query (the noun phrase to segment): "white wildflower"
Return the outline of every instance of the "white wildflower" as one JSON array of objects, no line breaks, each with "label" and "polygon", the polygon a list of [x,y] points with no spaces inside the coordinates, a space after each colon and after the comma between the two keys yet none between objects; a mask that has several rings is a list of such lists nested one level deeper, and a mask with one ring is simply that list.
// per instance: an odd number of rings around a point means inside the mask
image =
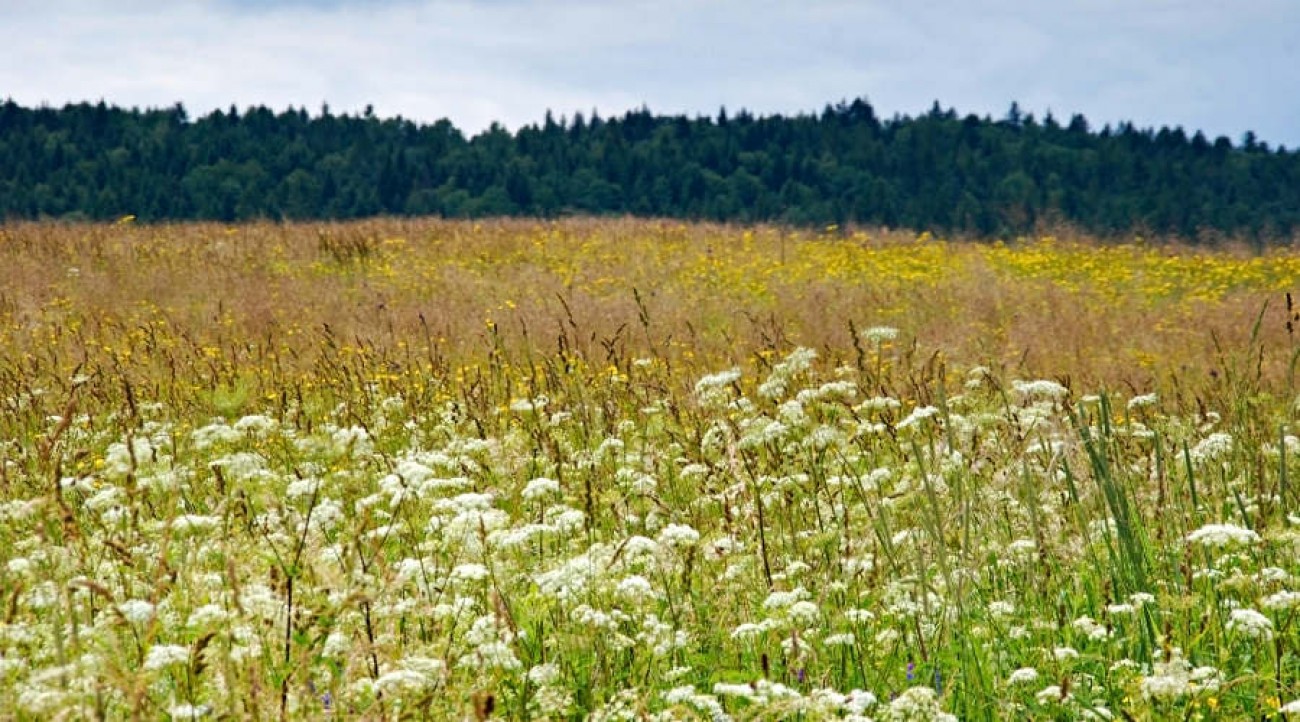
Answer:
[{"label": "white wildflower", "polygon": [[1273,635],[1273,625],[1270,619],[1254,609],[1243,608],[1232,610],[1228,621],[1226,625],[1227,629],[1249,637],[1266,640],[1271,639]]},{"label": "white wildflower", "polygon": [[171,665],[188,663],[190,656],[189,648],[181,645],[161,644],[150,647],[143,665],[144,669],[151,670],[163,669]]},{"label": "white wildflower", "polygon": [[881,719],[893,721],[929,720],[933,721],[956,722],[957,717],[943,712],[939,704],[937,694],[934,689],[927,687],[912,687],[905,691],[892,701],[886,709],[882,711]]},{"label": "white wildflower", "polygon": [[485,670],[518,670],[522,665],[508,645],[502,641],[494,641],[480,645],[472,652],[461,658],[460,665]]},{"label": "white wildflower", "polygon": [[560,679],[560,669],[555,663],[547,663],[532,667],[528,670],[527,675],[529,681],[536,685],[541,686],[552,685]]},{"label": "white wildflower", "polygon": [[988,603],[988,609],[990,616],[1000,619],[1012,616],[1015,612],[1015,606],[1012,602],[1004,600],[996,600]]},{"label": "white wildflower", "polygon": [[196,449],[205,450],[215,445],[222,444],[232,444],[242,440],[243,434],[229,426],[222,420],[194,430],[190,435]]},{"label": "white wildflower", "polygon": [[1103,640],[1111,636],[1112,632],[1089,616],[1082,616],[1072,622],[1072,627],[1094,641]]},{"label": "white wildflower", "polygon": [[402,659],[399,663],[402,669],[417,672],[424,675],[426,679],[435,682],[444,677],[447,671],[445,662],[440,659],[422,656],[409,656]]},{"label": "white wildflower", "polygon": [[641,575],[632,575],[620,580],[617,586],[618,593],[625,598],[633,602],[638,603],[654,598],[655,594],[651,583]]},{"label": "white wildflower", "polygon": [[1190,691],[1189,680],[1186,675],[1156,674],[1143,677],[1139,687],[1146,698],[1168,700],[1185,695]]},{"label": "white wildflower", "polygon": [[824,645],[829,647],[840,646],[854,646],[856,643],[856,636],[852,633],[837,633],[826,636],[822,641]]},{"label": "white wildflower", "polygon": [[310,497],[318,491],[321,483],[319,479],[310,478],[296,479],[288,484],[286,488],[285,495],[287,498],[294,499],[306,497]]},{"label": "white wildflower", "polygon": [[868,691],[857,689],[853,689],[848,695],[844,706],[846,711],[853,715],[862,716],[869,709],[875,706],[878,702],[876,695]]},{"label": "white wildflower", "polygon": [[1252,530],[1229,524],[1207,524],[1187,535],[1187,541],[1207,547],[1223,547],[1235,544],[1246,545],[1260,541],[1260,536]]},{"label": "white wildflower", "polygon": [[803,587],[797,587],[793,590],[787,591],[774,591],[770,593],[763,603],[764,608],[771,610],[781,609],[786,608],[801,600],[807,599],[810,595]]},{"label": "white wildflower", "polygon": [[450,579],[459,582],[475,582],[483,580],[490,576],[490,572],[484,565],[476,563],[466,563],[455,566],[450,573]]},{"label": "white wildflower", "polygon": [[1198,667],[1194,669],[1182,656],[1181,650],[1174,648],[1169,651],[1167,658],[1153,663],[1151,674],[1143,676],[1140,683],[1140,689],[1147,699],[1170,700],[1192,693],[1200,689],[1214,689],[1219,686],[1221,675],[1217,669],[1210,667]]},{"label": "white wildflower", "polygon": [[261,455],[247,452],[239,452],[214,459],[208,465],[213,468],[221,468],[228,480],[237,482],[250,481],[270,481],[276,477],[266,468],[266,461]]},{"label": "white wildflower", "polygon": [[872,611],[864,609],[849,609],[844,611],[844,617],[849,621],[856,624],[865,624],[875,620],[876,616]]},{"label": "white wildflower", "polygon": [[1300,592],[1284,590],[1268,596],[1261,600],[1261,606],[1265,609],[1272,611],[1279,611],[1300,608]]},{"label": "white wildflower", "polygon": [[744,641],[752,640],[756,638],[766,631],[766,627],[762,625],[753,623],[742,623],[734,628],[730,635],[732,639]]},{"label": "white wildflower", "polygon": [[1130,410],[1141,408],[1154,406],[1158,400],[1158,396],[1156,392],[1132,397],[1127,403],[1127,408]]},{"label": "white wildflower", "polygon": [[758,693],[755,685],[740,683],[731,683],[719,682],[714,684],[713,691],[714,695],[726,697],[739,697],[748,700],[752,700],[758,698]]},{"label": "white wildflower", "polygon": [[337,630],[330,633],[326,638],[323,646],[322,653],[325,657],[337,659],[342,658],[349,650],[351,646],[351,641],[347,634]]},{"label": "white wildflower", "polygon": [[356,453],[367,453],[371,450],[370,436],[364,427],[357,426],[335,429],[331,435],[331,440],[335,451],[341,453],[349,451]]},{"label": "white wildflower", "polygon": [[1032,683],[1038,679],[1039,675],[1038,671],[1032,667],[1026,667],[1017,669],[1011,673],[1008,679],[1008,684],[1012,685]]},{"label": "white wildflower", "polygon": [[786,614],[791,623],[797,626],[808,627],[816,624],[820,613],[816,604],[807,600],[802,600],[794,603],[786,610]]},{"label": "white wildflower", "polygon": [[135,624],[143,624],[149,621],[152,617],[155,608],[153,604],[145,600],[137,599],[130,599],[119,604],[117,609],[128,622]]},{"label": "white wildflower", "polygon": [[1069,393],[1066,387],[1057,382],[1049,380],[1034,380],[1032,381],[1013,381],[1013,389],[1018,393],[1027,398],[1039,398],[1051,400],[1059,400],[1065,398]]},{"label": "white wildflower", "polygon": [[168,712],[172,720],[180,721],[191,720],[196,720],[211,714],[213,710],[212,706],[207,704],[197,705],[182,703],[170,707]]},{"label": "white wildflower", "polygon": [[1286,584],[1291,581],[1291,576],[1286,570],[1273,566],[1262,568],[1256,575],[1257,580],[1262,582]]},{"label": "white wildflower", "polygon": [[1209,435],[1197,443],[1189,452],[1194,462],[1202,463],[1217,460],[1226,456],[1233,449],[1233,438],[1230,434],[1223,432],[1216,432]]},{"label": "white wildflower", "polygon": [[278,426],[278,422],[274,419],[263,415],[248,415],[237,420],[233,427],[235,431],[257,435],[261,435],[273,430]]},{"label": "white wildflower", "polygon": [[933,406],[922,406],[915,409],[906,417],[898,423],[897,428],[902,429],[917,425],[923,421],[931,418],[935,416],[939,413],[939,409]]},{"label": "white wildflower", "polygon": [[176,535],[199,534],[216,529],[220,524],[220,519],[214,516],[187,514],[176,517],[172,522],[172,530]]},{"label": "white wildflower", "polygon": [[530,480],[522,491],[522,495],[524,499],[531,501],[542,499],[553,494],[557,495],[561,492],[559,482],[553,479],[545,477],[539,477]]},{"label": "white wildflower", "polygon": [[1145,592],[1135,592],[1128,597],[1131,604],[1138,608],[1154,604],[1156,600],[1153,594]]},{"label": "white wildflower", "polygon": [[229,617],[228,613],[218,604],[207,604],[194,609],[191,613],[186,623],[189,628],[196,629],[208,628],[224,623]]},{"label": "white wildflower", "polygon": [[867,329],[862,332],[862,337],[871,343],[878,344],[888,341],[895,340],[899,335],[899,329],[887,326],[875,326]]},{"label": "white wildflower", "polygon": [[382,674],[374,683],[376,689],[382,694],[398,696],[405,692],[417,692],[429,686],[429,680],[425,675],[415,670],[403,669],[397,669]]},{"label": "white wildflower", "polygon": [[741,371],[737,368],[733,368],[725,371],[704,376],[698,380],[695,386],[695,393],[703,395],[712,390],[728,387],[733,384],[741,378]]},{"label": "white wildflower", "polygon": [[1049,685],[1038,692],[1035,696],[1036,701],[1041,704],[1059,703],[1069,699],[1070,697],[1069,693],[1064,693],[1062,689],[1059,685]]},{"label": "white wildflower", "polygon": [[669,524],[660,531],[657,542],[667,547],[694,547],[699,541],[700,533],[691,526],[679,524]]}]

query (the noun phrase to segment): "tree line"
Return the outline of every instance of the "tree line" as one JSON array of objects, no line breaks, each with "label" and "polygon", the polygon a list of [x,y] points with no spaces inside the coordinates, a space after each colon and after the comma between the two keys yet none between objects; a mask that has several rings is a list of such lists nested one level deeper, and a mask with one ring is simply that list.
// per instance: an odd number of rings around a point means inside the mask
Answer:
[{"label": "tree line", "polygon": [[926,114],[881,119],[864,98],[808,114],[759,116],[743,111],[696,117],[656,115],[644,108],[604,119],[595,112],[545,120],[511,132],[498,124],[469,137],[446,119],[427,124],[363,114],[308,113],[305,109],[232,108],[191,119],[183,106],[139,110],[87,103],[31,108],[7,100],[0,108],[0,219],[111,219],[129,214],[144,220],[346,219],[382,215],[498,216],[633,215],[741,222],[774,222],[805,226],[871,224],[990,236],[1019,234],[1060,221],[1102,235],[1138,232],[1198,238],[1229,236],[1266,240],[1290,239],[1300,224],[1300,153],[1266,144],[1248,132],[1238,143],[1176,128],[1140,129],[1129,123],[1095,129],[1080,114],[1063,123],[1049,114],[1039,119],[1013,105],[1002,119],[964,115],[936,104]]}]

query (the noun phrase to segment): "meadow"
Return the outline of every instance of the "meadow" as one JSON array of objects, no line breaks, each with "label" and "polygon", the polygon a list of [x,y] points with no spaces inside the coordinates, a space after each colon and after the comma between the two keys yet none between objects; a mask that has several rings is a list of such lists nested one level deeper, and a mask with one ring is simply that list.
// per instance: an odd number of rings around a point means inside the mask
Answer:
[{"label": "meadow", "polygon": [[0,225],[0,716],[16,719],[593,719],[597,720],[1300,719],[1300,392],[1297,388],[1300,253],[1057,236],[974,243],[885,230],[809,231],[624,220],[460,222],[383,220],[344,224],[138,225],[126,219],[116,225]]}]

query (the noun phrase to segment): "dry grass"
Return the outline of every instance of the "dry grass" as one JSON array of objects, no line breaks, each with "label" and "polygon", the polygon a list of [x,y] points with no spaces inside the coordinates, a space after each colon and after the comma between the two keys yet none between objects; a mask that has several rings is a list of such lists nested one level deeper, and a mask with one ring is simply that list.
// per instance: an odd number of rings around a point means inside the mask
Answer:
[{"label": "dry grass", "polygon": [[1278,379],[1289,361],[1283,294],[1300,276],[1300,259],[1286,252],[1263,258],[1133,246],[1102,246],[1082,241],[1034,241],[1002,246],[944,242],[897,233],[811,236],[776,228],[745,229],[660,222],[578,220],[558,223],[389,221],[320,225],[9,226],[0,231],[0,329],[4,366],[33,383],[83,372],[149,385],[164,377],[207,378],[208,385],[251,384],[263,394],[264,369],[280,367],[308,383],[323,360],[362,358],[368,374],[420,374],[483,363],[494,349],[518,362],[529,353],[565,351],[596,365],[618,364],[652,353],[702,371],[805,345],[835,363],[853,360],[852,328],[899,327],[920,356],[941,352],[950,363],[987,366],[1024,377],[1048,376],[1094,386],[1128,389],[1196,385],[1222,370],[1221,350],[1246,348],[1254,320],[1268,302],[1258,340],[1267,351],[1262,372]]}]

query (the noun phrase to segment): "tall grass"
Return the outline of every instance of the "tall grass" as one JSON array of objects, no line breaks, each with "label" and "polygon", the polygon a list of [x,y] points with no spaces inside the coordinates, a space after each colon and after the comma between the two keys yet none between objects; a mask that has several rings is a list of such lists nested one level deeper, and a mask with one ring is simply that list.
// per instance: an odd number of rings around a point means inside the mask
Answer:
[{"label": "tall grass", "polygon": [[1297,715],[1300,510],[1295,509],[1291,311],[1279,298],[1300,276],[1297,260],[1052,240],[972,246],[882,232],[802,237],[787,231],[624,221],[484,224],[387,221],[325,226],[11,226],[0,229],[0,455],[0,707],[14,717],[732,719],[1167,719],[1280,718]]}]

